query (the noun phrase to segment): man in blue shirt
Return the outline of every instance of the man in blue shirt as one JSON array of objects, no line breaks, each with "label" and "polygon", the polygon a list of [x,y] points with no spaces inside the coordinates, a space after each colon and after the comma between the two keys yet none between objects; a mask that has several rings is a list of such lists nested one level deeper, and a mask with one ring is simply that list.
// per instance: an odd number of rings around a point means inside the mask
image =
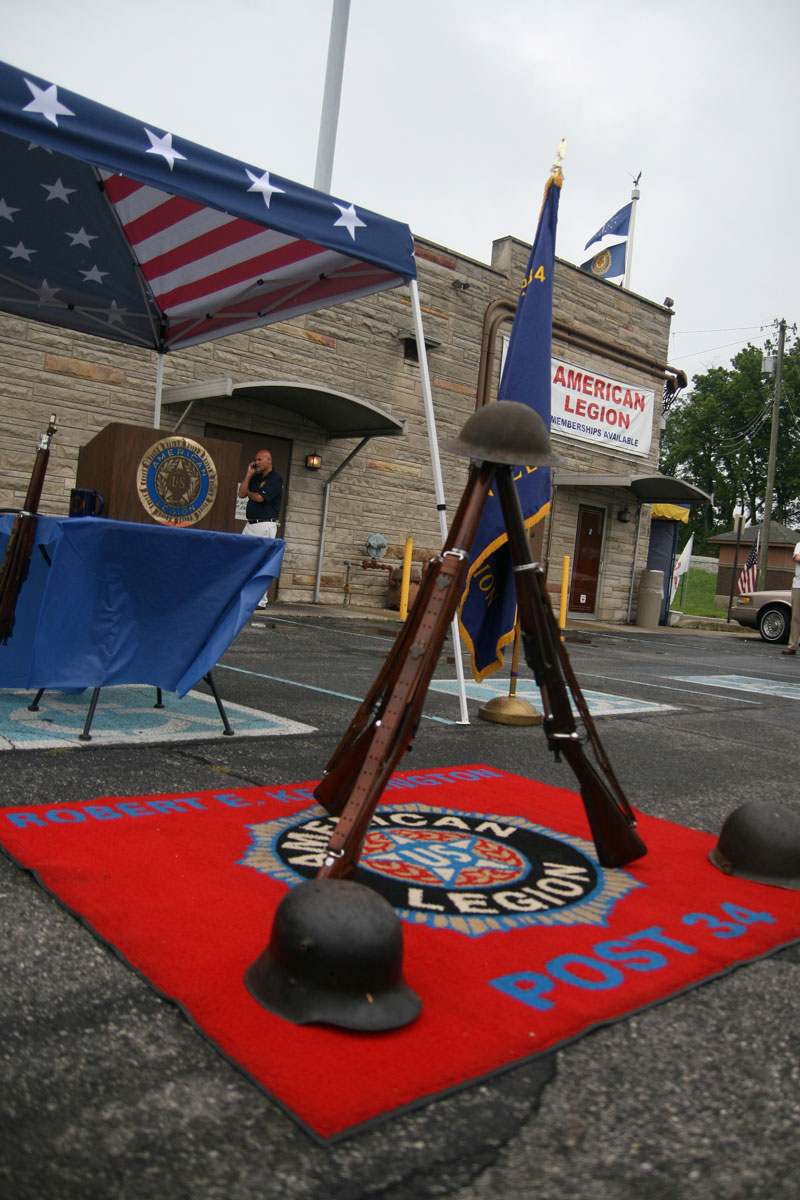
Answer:
[{"label": "man in blue shirt", "polygon": [[[283,484],[281,476],[272,469],[272,456],[270,450],[262,449],[257,452],[254,459],[249,465],[244,480],[239,484],[238,494],[241,499],[246,499],[246,523],[243,530],[244,535],[275,538],[277,534],[277,521],[280,510]],[[266,593],[257,606],[263,609],[267,604]]]}]

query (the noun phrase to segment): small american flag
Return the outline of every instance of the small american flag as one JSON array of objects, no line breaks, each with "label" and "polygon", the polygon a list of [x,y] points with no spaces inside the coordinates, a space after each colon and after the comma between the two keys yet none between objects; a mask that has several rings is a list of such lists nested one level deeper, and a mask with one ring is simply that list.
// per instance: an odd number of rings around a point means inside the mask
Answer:
[{"label": "small american flag", "polygon": [[760,531],[751,547],[737,583],[737,591],[740,595],[755,590],[760,542]]}]

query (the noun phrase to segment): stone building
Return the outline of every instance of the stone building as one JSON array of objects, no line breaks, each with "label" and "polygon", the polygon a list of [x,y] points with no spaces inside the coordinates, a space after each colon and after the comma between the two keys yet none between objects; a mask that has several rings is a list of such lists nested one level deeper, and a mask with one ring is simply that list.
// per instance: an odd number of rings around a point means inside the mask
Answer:
[{"label": "stone building", "polygon": [[[410,299],[406,289],[400,288],[170,354],[165,359],[160,430],[192,436],[238,441],[243,465],[261,445],[270,448],[286,483],[281,531],[287,546],[278,592],[279,600],[342,605],[348,561],[352,606],[384,606],[388,573],[361,569],[367,536],[380,532],[389,544],[385,563],[400,563],[406,538],[412,538],[416,565],[437,550],[441,543]],[[553,439],[566,464],[554,471],[551,516],[537,528],[537,552],[547,557],[551,589],[560,583],[564,555],[571,563],[569,612],[622,622],[635,616],[638,577],[647,564],[652,502],[702,502],[702,492],[656,473],[664,387],[673,388],[678,374],[667,361],[671,309],[556,260],[553,329]],[[111,422],[154,426],[156,353],[0,314],[0,506],[10,509],[22,504],[38,437],[54,410],[59,420],[40,511],[65,515],[76,478],[79,450]],[[531,247],[509,236],[494,243],[488,265],[417,237],[415,247],[438,441],[454,436],[475,407],[484,315],[493,300],[515,301]],[[466,478],[466,460],[441,453],[448,512],[454,513]],[[496,353],[491,394],[495,392],[502,354]],[[231,495],[229,529],[240,529]]]}]

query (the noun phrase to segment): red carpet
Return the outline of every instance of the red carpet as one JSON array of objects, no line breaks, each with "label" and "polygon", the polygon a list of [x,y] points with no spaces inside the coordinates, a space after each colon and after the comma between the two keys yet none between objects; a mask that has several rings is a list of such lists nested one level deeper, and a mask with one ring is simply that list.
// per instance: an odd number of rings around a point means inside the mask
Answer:
[{"label": "red carpet", "polygon": [[330,1139],[503,1069],[800,938],[797,893],[724,876],[707,859],[716,837],[643,815],[638,826],[650,853],[626,870],[604,871],[595,862],[578,796],[484,766],[398,773],[385,793],[362,862],[372,866],[360,876],[386,895],[404,916],[405,978],[423,1000],[422,1016],[403,1029],[375,1035],[287,1023],[263,1009],[244,988],[243,973],[268,942],[274,910],[290,882],[314,874],[331,819],[311,799],[311,784],[81,802],[0,811],[0,844],[161,992],[179,1002],[195,1026],[318,1139]]}]

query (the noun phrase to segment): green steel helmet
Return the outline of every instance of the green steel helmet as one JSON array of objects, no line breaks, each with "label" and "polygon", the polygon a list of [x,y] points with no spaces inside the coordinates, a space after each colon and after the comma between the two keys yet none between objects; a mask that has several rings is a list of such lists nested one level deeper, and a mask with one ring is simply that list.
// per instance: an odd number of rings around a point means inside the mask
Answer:
[{"label": "green steel helmet", "polygon": [[443,444],[445,449],[477,460],[517,466],[559,465],[564,461],[552,448],[549,433],[541,416],[530,405],[508,400],[484,404],[467,420],[457,437]]},{"label": "green steel helmet", "polygon": [[326,1023],[352,1029],[377,1031],[399,1027],[414,1021],[421,1009],[421,1000],[405,983],[402,973],[403,946],[401,921],[390,904],[373,889],[349,880],[311,879],[293,887],[278,905],[268,946],[245,973],[246,988],[264,1007],[295,1024]]},{"label": "green steel helmet", "polygon": [[717,844],[710,853],[711,862],[725,873],[753,881],[800,891],[800,814],[797,810],[769,801],[752,800],[743,804],[732,812],[723,823]]}]

